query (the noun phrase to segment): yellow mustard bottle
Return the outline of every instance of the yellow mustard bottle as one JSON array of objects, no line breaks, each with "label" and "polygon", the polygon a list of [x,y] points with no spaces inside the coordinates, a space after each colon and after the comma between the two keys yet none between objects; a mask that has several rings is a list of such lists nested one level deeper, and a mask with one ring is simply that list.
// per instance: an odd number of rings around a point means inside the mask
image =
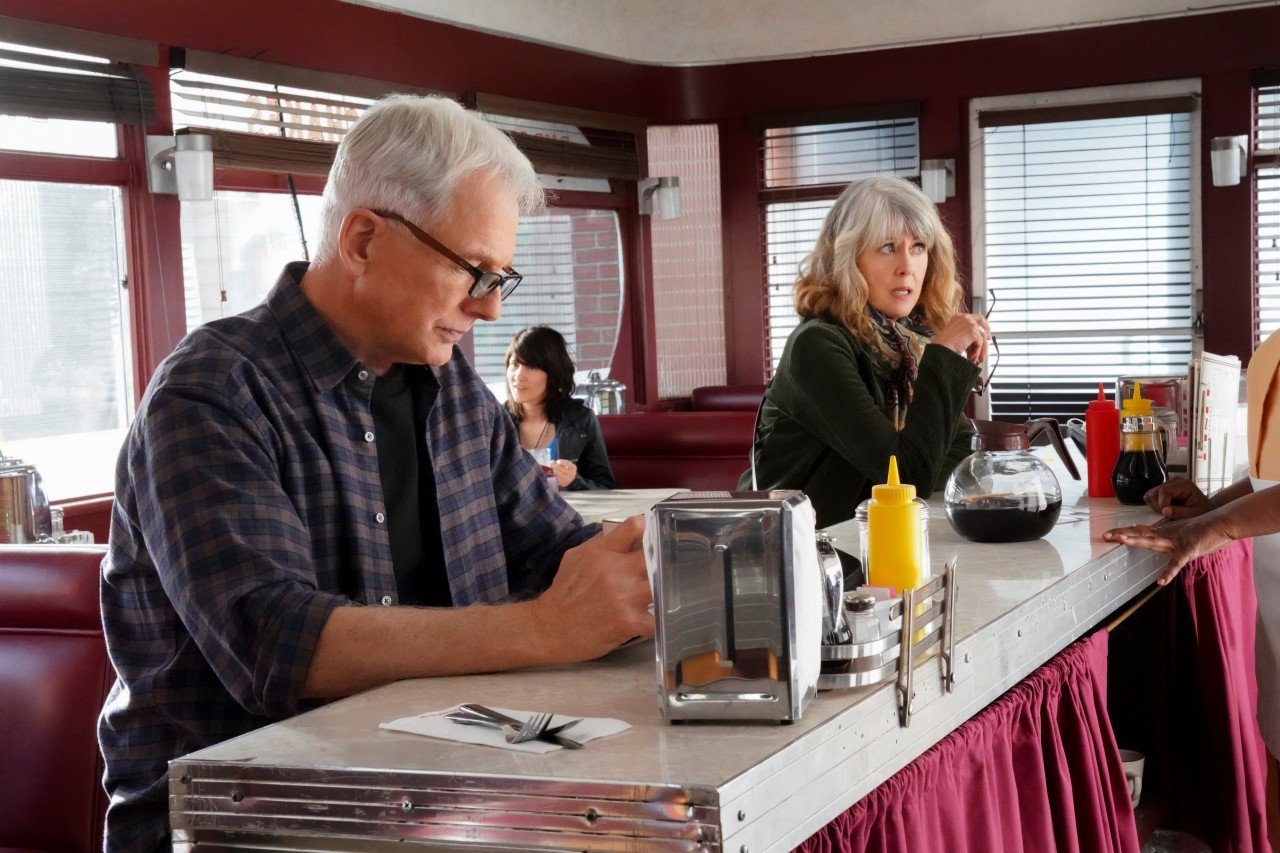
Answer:
[{"label": "yellow mustard bottle", "polygon": [[890,456],[887,483],[873,486],[871,499],[867,508],[867,547],[868,575],[870,586],[889,587],[898,592],[919,587],[926,579],[921,510],[914,484],[900,484],[896,456]]}]

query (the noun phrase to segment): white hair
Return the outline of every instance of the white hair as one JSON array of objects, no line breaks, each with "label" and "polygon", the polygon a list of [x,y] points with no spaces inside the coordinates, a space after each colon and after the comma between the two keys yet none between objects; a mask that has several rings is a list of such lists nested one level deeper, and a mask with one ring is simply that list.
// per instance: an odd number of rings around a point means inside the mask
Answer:
[{"label": "white hair", "polygon": [[317,265],[334,258],[343,218],[353,209],[361,207],[390,210],[428,228],[446,214],[452,194],[461,179],[478,170],[486,170],[504,183],[514,196],[522,214],[536,209],[544,203],[544,194],[532,165],[506,134],[448,98],[437,96],[390,95],[370,106],[346,134],[337,151],[323,195],[321,236],[314,258]]}]

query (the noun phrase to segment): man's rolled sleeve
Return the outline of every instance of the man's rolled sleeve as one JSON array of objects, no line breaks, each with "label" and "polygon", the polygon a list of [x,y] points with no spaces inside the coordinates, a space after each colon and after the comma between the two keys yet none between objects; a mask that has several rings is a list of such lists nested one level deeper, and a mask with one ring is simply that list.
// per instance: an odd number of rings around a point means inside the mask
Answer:
[{"label": "man's rolled sleeve", "polygon": [[169,386],[152,400],[149,414],[157,429],[144,431],[129,463],[137,475],[142,533],[148,552],[156,556],[160,581],[183,624],[228,692],[249,712],[271,718],[298,712],[298,699],[320,631],[333,608],[349,602],[345,596],[318,591],[307,530],[279,483],[279,456],[252,417],[217,399],[217,393],[202,388]]}]

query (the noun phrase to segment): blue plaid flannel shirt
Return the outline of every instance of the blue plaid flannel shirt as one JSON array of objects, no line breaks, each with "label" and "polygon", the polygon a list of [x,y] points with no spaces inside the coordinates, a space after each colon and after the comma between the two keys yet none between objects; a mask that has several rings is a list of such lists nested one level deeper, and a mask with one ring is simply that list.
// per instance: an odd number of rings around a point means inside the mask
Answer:
[{"label": "blue plaid flannel shirt", "polygon": [[[245,314],[209,323],[189,335],[157,370],[120,454],[108,553],[103,564],[101,603],[108,649],[118,677],[100,717],[99,732],[109,796],[107,850],[152,850],[167,834],[167,761],[306,709],[298,697],[321,629],[333,608],[346,605],[391,606],[398,604],[369,402],[375,376],[344,348],[300,290],[305,264],[290,264],[264,303]],[[545,478],[520,445],[513,423],[457,348],[449,364],[434,370],[442,388],[425,427],[435,474],[448,582],[456,607],[534,595],[549,583],[563,553],[597,531],[549,489]]]}]

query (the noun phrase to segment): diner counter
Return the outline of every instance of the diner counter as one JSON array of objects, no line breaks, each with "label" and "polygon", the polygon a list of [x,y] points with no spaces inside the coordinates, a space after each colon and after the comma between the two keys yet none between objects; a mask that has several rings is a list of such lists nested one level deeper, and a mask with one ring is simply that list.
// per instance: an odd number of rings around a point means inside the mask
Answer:
[{"label": "diner counter", "polygon": [[[487,675],[411,680],[384,686],[181,758],[171,764],[171,819],[176,850],[200,849],[204,843],[272,844],[271,849],[389,849],[411,838],[452,847],[629,850],[729,850],[750,853],[790,850],[1155,581],[1167,559],[1162,555],[1103,543],[1099,535],[1113,526],[1156,520],[1149,509],[1083,497],[1083,486],[1058,470],[1065,498],[1057,526],[1041,541],[994,545],[973,544],[955,535],[936,499],[929,529],[934,570],[956,557],[957,595],[954,692],[943,692],[938,658],[925,658],[915,673],[916,696],[909,728],[900,727],[894,684],[819,693],[797,723],[664,723],[659,710],[653,643],[644,642],[584,664]],[[582,750],[534,754],[456,743],[378,729],[380,723],[464,702],[626,720],[632,729],[588,743]],[[639,512],[672,490],[570,493],[565,496],[589,521]],[[857,538],[852,522],[830,528],[840,547],[856,552]]]}]

